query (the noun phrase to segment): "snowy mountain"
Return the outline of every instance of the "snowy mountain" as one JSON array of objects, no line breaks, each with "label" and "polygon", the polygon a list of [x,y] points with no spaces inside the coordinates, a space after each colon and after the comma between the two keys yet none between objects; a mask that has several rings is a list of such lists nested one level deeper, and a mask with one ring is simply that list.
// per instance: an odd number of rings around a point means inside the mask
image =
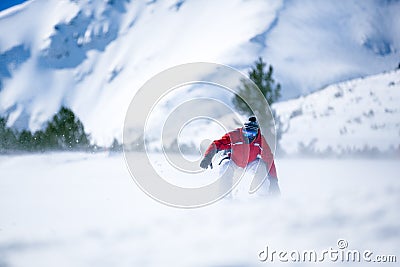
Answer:
[{"label": "snowy mountain", "polygon": [[371,152],[375,151],[388,152],[400,151],[400,70],[388,72],[332,85],[312,94],[289,101],[274,104],[273,108],[282,121],[282,128],[283,134],[280,143],[282,150],[288,154],[305,153],[309,152],[322,154],[332,152],[341,154],[349,152]]},{"label": "snowy mountain", "polygon": [[121,138],[124,117],[129,103],[138,88],[156,73],[178,64],[197,61],[207,61],[227,64],[245,71],[259,55],[274,66],[276,78],[283,86],[284,99],[314,91],[323,86],[335,82],[393,69],[398,64],[400,47],[399,1],[311,1],[201,1],[178,0],[156,1],[102,0],[83,1],[73,0],[32,0],[0,12],[0,115],[9,115],[9,125],[20,128],[40,129],[49,118],[63,105],[70,107],[80,118],[95,142],[101,145],[110,145],[114,137]]}]

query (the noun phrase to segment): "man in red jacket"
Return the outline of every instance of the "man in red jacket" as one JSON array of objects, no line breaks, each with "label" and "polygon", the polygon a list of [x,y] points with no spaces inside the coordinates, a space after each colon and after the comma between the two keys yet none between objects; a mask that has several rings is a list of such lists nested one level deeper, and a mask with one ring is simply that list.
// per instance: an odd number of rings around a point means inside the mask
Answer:
[{"label": "man in red jacket", "polygon": [[212,159],[217,152],[222,150],[227,152],[228,156],[229,162],[225,163],[225,172],[224,177],[233,178],[234,172],[240,168],[244,168],[255,165],[257,168],[254,179],[258,179],[261,186],[266,185],[265,178],[268,178],[269,184],[269,194],[280,194],[280,190],[278,184],[277,174],[272,153],[270,148],[264,137],[260,132],[256,117],[252,116],[248,120],[243,127],[227,133],[220,140],[214,140],[206,151],[203,159],[200,164],[200,167],[207,169],[211,165],[212,167]]}]

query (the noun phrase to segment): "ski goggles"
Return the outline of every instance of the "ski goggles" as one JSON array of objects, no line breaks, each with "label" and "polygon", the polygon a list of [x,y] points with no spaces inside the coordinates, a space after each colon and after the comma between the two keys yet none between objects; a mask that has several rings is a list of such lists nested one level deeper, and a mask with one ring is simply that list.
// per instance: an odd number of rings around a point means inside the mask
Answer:
[{"label": "ski goggles", "polygon": [[256,137],[258,133],[258,130],[248,129],[243,129],[243,132],[244,136],[250,139]]}]

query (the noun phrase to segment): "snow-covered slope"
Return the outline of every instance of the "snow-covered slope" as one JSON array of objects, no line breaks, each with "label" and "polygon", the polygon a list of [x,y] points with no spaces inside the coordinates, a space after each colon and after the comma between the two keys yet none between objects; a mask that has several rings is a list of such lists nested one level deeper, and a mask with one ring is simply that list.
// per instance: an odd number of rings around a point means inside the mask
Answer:
[{"label": "snow-covered slope", "polygon": [[282,122],[283,135],[280,144],[282,149],[289,154],[310,152],[325,153],[329,152],[342,153],[359,151],[366,152],[373,150],[378,150],[383,152],[394,151],[400,151],[400,70],[390,72],[345,82],[329,86],[317,92],[294,100],[277,103],[273,107]]},{"label": "snow-covered slope", "polygon": [[246,1],[242,0],[212,1],[169,0],[161,1],[95,0],[91,1],[61,0],[32,0],[0,13],[0,115],[10,115],[9,125],[37,130],[63,105],[70,107],[81,119],[95,142],[101,145],[109,145],[114,137],[121,138],[124,115],[129,102],[136,91],[145,81],[160,71],[177,64],[198,61],[209,61],[231,65],[245,71],[260,54],[275,67],[277,80],[283,84],[285,98],[314,90],[332,82],[393,69],[398,63],[400,47],[400,22],[397,15],[400,9],[400,1],[325,1],[321,4],[314,1]]},{"label": "snow-covered slope", "polygon": [[[398,263],[400,252],[400,217],[398,205],[400,201],[400,181],[398,177],[400,166],[397,160],[331,160],[280,159],[276,162],[283,196],[276,200],[269,198],[253,198],[248,194],[240,198],[226,199],[200,209],[180,209],[168,207],[148,197],[132,180],[127,170],[122,156],[110,157],[100,153],[94,154],[54,154],[14,156],[0,156],[0,266],[60,266],[64,267],[111,266],[131,267],[136,266],[201,266],[206,267],[229,266],[319,266],[314,262],[289,260],[280,265],[277,255],[274,261],[260,262],[257,255],[268,245],[270,250],[285,251],[317,251],[319,260],[324,250],[338,250],[337,241],[345,238],[350,246],[344,252],[368,250],[372,252],[371,260],[378,255],[396,255]],[[327,255],[321,266],[398,266],[394,263],[383,264],[375,262],[346,262],[338,261],[333,265]],[[188,186],[203,181],[181,171],[181,175],[172,177]],[[168,165],[156,163],[158,170],[164,171],[165,176],[171,176]],[[211,172],[207,170],[201,177],[209,181]],[[162,155],[158,155],[158,160],[167,164]]]}]

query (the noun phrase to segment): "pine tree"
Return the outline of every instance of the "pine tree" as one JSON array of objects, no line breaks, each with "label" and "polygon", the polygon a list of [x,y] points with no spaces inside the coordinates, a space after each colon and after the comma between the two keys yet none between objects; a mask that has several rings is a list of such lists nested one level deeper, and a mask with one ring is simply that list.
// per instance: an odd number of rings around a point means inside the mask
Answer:
[{"label": "pine tree", "polygon": [[31,151],[62,150],[91,149],[89,135],[85,133],[84,127],[82,123],[69,108],[62,107],[57,114],[54,115],[43,131],[39,130],[32,134],[32,132],[28,130],[24,130],[19,133],[14,131],[6,125],[7,123],[7,119],[0,117],[0,153],[2,153],[14,150]]},{"label": "pine tree", "polygon": [[[270,64],[266,70],[267,65],[260,56],[248,73],[250,79],[253,83],[250,82],[244,79],[239,87],[240,93],[245,96],[248,103],[245,103],[237,94],[233,99],[233,103],[239,112],[246,116],[256,115],[261,127],[262,125],[266,126],[261,130],[272,148],[277,144],[278,146],[281,133],[279,126],[279,119],[273,111],[271,113],[265,105],[265,102],[260,98],[260,94],[256,93],[254,83],[261,92],[270,106],[280,98],[281,94],[281,88],[280,84],[275,82],[273,78],[273,68]],[[264,114],[268,116],[259,116]],[[278,121],[278,125],[274,124]],[[278,143],[274,142],[278,141]]]},{"label": "pine tree", "polygon": [[24,130],[19,134],[18,139],[18,145],[19,149],[27,151],[32,151],[34,147],[33,144],[33,137],[31,132],[27,130]]},{"label": "pine tree", "polygon": [[110,151],[115,152],[121,152],[123,149],[122,143],[121,145],[115,137],[113,140],[113,142],[110,148]]},{"label": "pine tree", "polygon": [[71,110],[64,107],[63,106],[60,110],[52,119],[48,124],[44,132],[44,146],[51,149],[63,149],[70,150],[78,148],[80,149],[84,148],[88,148],[90,145],[89,136],[85,132],[84,127],[82,123],[75,115]]},{"label": "pine tree", "polygon": [[48,147],[46,136],[44,132],[42,131],[38,131],[34,133],[32,142],[32,149],[35,151],[39,151],[44,152],[49,146]]},{"label": "pine tree", "polygon": [[[260,90],[262,94],[263,94],[269,105],[271,105],[279,99],[281,95],[281,86],[279,83],[275,84],[275,81],[272,76],[273,74],[273,67],[269,64],[267,72],[265,69],[267,65],[260,56],[259,59],[253,65],[248,73],[249,77]],[[243,80],[240,89],[249,101],[250,106],[254,107],[258,107],[261,102],[253,92],[255,87],[251,84],[250,84],[245,80]],[[234,96],[233,103],[240,113],[247,115],[252,115],[253,113],[249,106],[238,96]]]},{"label": "pine tree", "polygon": [[0,117],[0,153],[6,152],[17,148],[17,139],[14,132],[11,129],[7,127],[7,119],[5,118]]}]

